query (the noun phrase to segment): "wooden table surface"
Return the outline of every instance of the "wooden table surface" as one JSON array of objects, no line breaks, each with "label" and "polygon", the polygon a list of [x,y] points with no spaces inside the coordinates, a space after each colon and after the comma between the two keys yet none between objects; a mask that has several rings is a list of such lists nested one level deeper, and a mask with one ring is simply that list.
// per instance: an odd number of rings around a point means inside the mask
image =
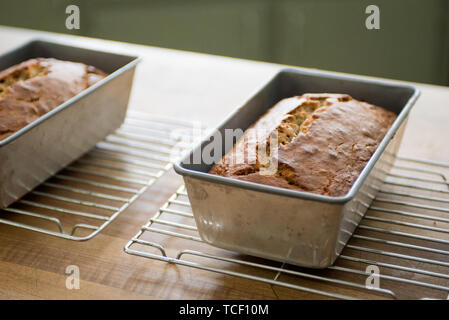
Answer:
[{"label": "wooden table surface", "polygon": [[[268,285],[258,284],[253,281],[168,264],[164,262],[145,259],[124,253],[123,248],[126,243],[182,183],[182,179],[170,171],[155,184],[138,200],[95,238],[85,242],[75,242],[3,225],[0,226],[0,298],[5,299],[212,299],[306,298],[311,297],[298,292],[283,290],[276,292]],[[0,27],[0,53],[19,45],[32,38],[45,36],[80,45],[85,45],[106,50],[131,52],[142,57],[143,61],[137,68],[130,107],[177,118],[199,120],[208,126],[213,126],[240,104],[282,66],[278,65],[114,42],[76,37],[5,27]],[[418,83],[421,93],[421,97],[411,113],[400,153],[404,155],[449,162],[449,88]],[[79,290],[66,290],[66,268],[69,264],[80,266],[81,286]]]}]

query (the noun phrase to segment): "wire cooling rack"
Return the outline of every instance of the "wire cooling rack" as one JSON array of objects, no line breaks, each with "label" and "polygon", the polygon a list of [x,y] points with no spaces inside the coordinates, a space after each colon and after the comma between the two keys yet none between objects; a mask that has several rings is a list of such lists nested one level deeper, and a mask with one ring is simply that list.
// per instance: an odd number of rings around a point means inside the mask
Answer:
[{"label": "wire cooling rack", "polygon": [[334,265],[324,270],[312,270],[239,254],[207,245],[199,237],[185,188],[182,185],[160,209],[125,246],[125,253],[225,275],[254,280],[270,285],[275,295],[281,298],[290,297],[317,298],[354,299],[448,299],[449,287],[449,185],[447,180],[449,164],[401,157],[397,157],[396,164],[357,229]]},{"label": "wire cooling rack", "polygon": [[156,116],[134,111],[129,111],[123,125],[114,133],[108,136],[83,157],[75,161],[35,189],[26,196],[9,207],[0,211],[0,223],[72,240],[81,241],[90,239],[99,233],[143,193],[172,166],[172,160],[181,154],[194,140],[194,136],[201,134],[201,127],[195,123]]}]

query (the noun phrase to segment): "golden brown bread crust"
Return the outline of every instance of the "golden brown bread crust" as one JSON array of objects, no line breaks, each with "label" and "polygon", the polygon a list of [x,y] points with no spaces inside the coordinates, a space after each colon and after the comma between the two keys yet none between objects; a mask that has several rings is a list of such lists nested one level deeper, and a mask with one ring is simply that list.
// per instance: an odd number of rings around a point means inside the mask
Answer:
[{"label": "golden brown bread crust", "polygon": [[0,72],[0,140],[6,138],[82,91],[105,77],[105,73],[91,66],[79,63],[58,60],[51,58],[38,58],[31,59]]},{"label": "golden brown bread crust", "polygon": [[[303,94],[305,95],[285,99],[279,102],[247,130],[231,151],[212,167],[209,173],[262,184],[332,196],[342,196],[346,194],[396,118],[395,114],[380,107],[356,100],[345,94]],[[260,149],[261,145],[266,147],[268,157],[277,162],[277,169],[271,176],[261,171],[271,163],[260,159],[259,153],[254,151]],[[278,142],[277,154],[271,155],[269,149],[269,137],[272,132],[277,132]]]}]

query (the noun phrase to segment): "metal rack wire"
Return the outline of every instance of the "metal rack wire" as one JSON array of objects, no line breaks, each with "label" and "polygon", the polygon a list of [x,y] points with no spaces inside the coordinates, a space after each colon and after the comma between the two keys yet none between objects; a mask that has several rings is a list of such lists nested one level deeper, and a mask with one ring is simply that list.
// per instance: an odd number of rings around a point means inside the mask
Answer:
[{"label": "metal rack wire", "polygon": [[[160,209],[125,246],[125,252],[130,254],[221,274],[259,281],[270,285],[277,296],[286,296],[291,290],[305,298],[368,299],[449,299],[449,184],[446,177],[449,170],[449,164],[401,157],[397,157],[396,164],[359,226],[334,265],[326,270],[312,270],[243,255],[212,247],[202,242],[197,231],[184,185],[180,187]],[[368,277],[373,275],[366,266],[376,266],[380,273],[376,276],[380,283],[380,287],[366,286]]]},{"label": "metal rack wire", "polygon": [[172,166],[172,160],[183,152],[194,140],[193,136],[199,133],[197,124],[191,122],[155,116],[135,111],[129,111],[123,125],[118,130],[101,141],[91,151],[62,170],[17,202],[1,211],[0,223],[72,240],[81,241],[90,239],[99,233],[143,193]]}]

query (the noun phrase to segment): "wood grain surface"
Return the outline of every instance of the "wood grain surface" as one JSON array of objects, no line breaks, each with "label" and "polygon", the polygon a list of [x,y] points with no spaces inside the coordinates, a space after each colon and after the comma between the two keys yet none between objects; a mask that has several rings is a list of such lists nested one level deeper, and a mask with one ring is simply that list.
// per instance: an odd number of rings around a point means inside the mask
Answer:
[{"label": "wood grain surface", "polygon": [[[148,191],[96,237],[84,242],[66,240],[0,224],[0,298],[5,299],[279,299],[299,299],[322,298],[321,296],[225,275],[217,274],[126,254],[123,249],[125,245],[182,183],[182,179],[171,171],[158,180]],[[143,61],[137,68],[130,107],[170,117],[199,121],[208,126],[214,126],[249,97],[259,86],[267,81],[281,66],[257,62],[93,39],[88,39],[6,27],[0,27],[0,54],[35,37],[48,37],[70,43],[119,52],[131,52],[142,57]],[[421,91],[421,96],[411,113],[400,153],[404,155],[449,162],[449,88],[429,85],[417,84]],[[81,285],[80,290],[67,290],[65,268],[70,265],[76,265],[80,267]],[[336,292],[366,298],[371,296],[343,286],[333,286]],[[293,279],[297,283],[323,289],[330,285]],[[428,257],[449,262],[447,256],[437,256],[427,253]],[[434,268],[440,272],[448,274],[448,268]],[[421,279],[418,275],[410,274],[408,278]],[[412,293],[401,297],[415,297]],[[436,297],[445,297],[441,291]],[[443,250],[448,250],[447,245],[442,245]],[[371,298],[383,298],[373,294]],[[448,285],[446,278],[441,284]],[[263,270],[258,275],[266,275]]]}]

